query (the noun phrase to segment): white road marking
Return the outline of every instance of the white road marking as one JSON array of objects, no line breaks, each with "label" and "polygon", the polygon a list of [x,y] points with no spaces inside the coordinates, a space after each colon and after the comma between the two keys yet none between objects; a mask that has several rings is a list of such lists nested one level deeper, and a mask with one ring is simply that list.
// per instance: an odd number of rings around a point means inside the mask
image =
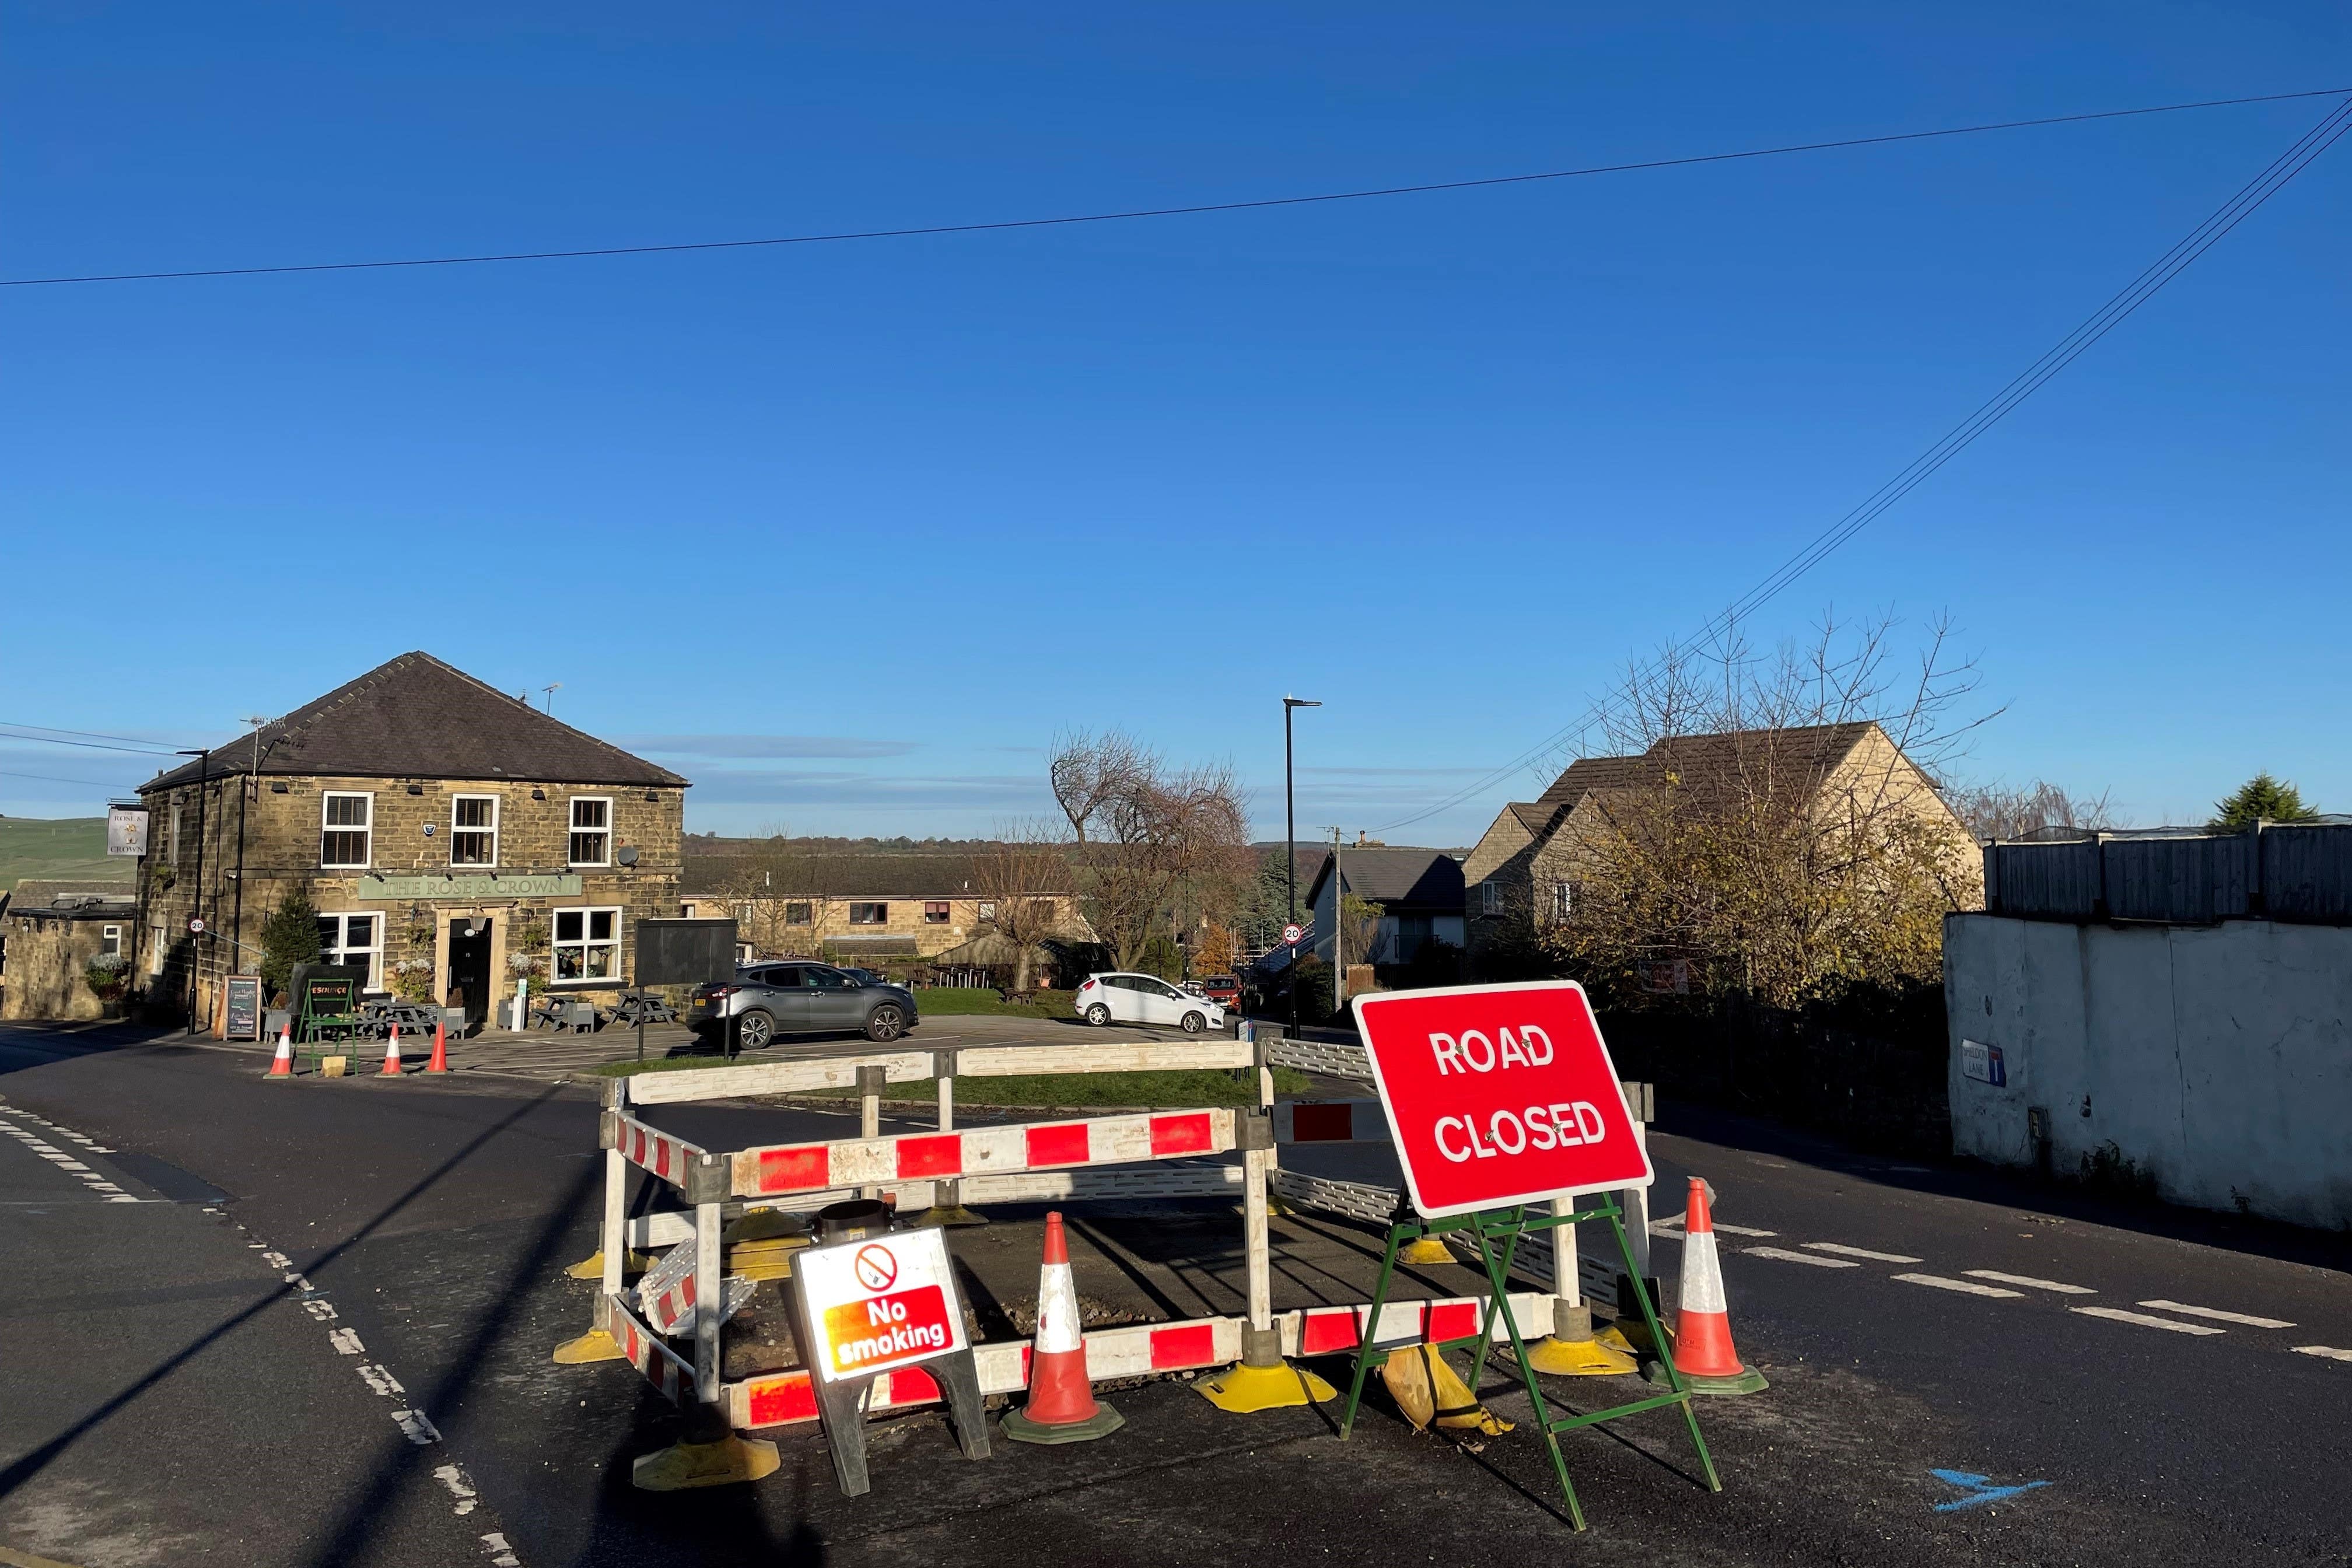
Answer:
[{"label": "white road marking", "polygon": [[1832,1268],[1847,1268],[1860,1267],[1855,1263],[1842,1259],[1823,1257],[1813,1254],[1767,1247],[1753,1247],[1741,1249],[1746,1255]]},{"label": "white road marking", "polygon": [[1989,1269],[1971,1269],[1963,1271],[1969,1277],[2067,1295],[2085,1295],[2098,1293],[2092,1288]]},{"label": "white road marking", "polygon": [[451,1464],[437,1468],[433,1474],[451,1493],[456,1501],[454,1512],[458,1518],[469,1514],[477,1505],[478,1494],[458,1465]]},{"label": "white road marking", "polygon": [[272,1268],[282,1270],[290,1267],[290,1259],[288,1256],[274,1250],[264,1251],[263,1262]]},{"label": "white road marking", "polygon": [[2352,1363],[2352,1350],[2318,1345],[2294,1347],[2295,1352],[2309,1355]]},{"label": "white road marking", "polygon": [[1921,1273],[1906,1273],[1891,1276],[1897,1281],[1912,1283],[1937,1289],[1998,1299],[2021,1299],[2022,1292],[1982,1284],[1965,1279],[1958,1279]]},{"label": "white road marking", "polygon": [[493,1532],[480,1538],[487,1552],[490,1553],[489,1560],[494,1568],[520,1568],[520,1559],[509,1545],[503,1534]]},{"label": "white road marking", "polygon": [[1846,1257],[1890,1263],[1915,1264],[1924,1260],[1917,1257],[1884,1252],[1826,1242],[1808,1242],[1801,1245],[1808,1249]]},{"label": "white road marking", "polygon": [[371,1363],[362,1363],[357,1370],[371,1390],[379,1396],[389,1397],[404,1394],[405,1389],[385,1367]]},{"label": "white road marking", "polygon": [[2227,1331],[2221,1329],[2107,1307],[2075,1307],[2068,1310],[2074,1313],[2194,1335],[2218,1335]]},{"label": "white road marking", "polygon": [[441,1435],[423,1412],[411,1410],[400,1410],[393,1413],[394,1418],[411,1442],[418,1446],[428,1446],[440,1440]]},{"label": "white road marking", "polygon": [[[1669,1219],[1653,1222],[1650,1228],[1654,1237],[1666,1239],[1682,1240],[1685,1235],[1683,1216],[1677,1215]],[[1710,1226],[1715,1232],[1759,1238],[1775,1237],[1779,1234],[1773,1230],[1745,1226],[1717,1221]]]},{"label": "white road marking", "polygon": [[334,1320],[338,1315],[332,1303],[321,1299],[314,1299],[300,1302],[304,1309],[318,1321],[327,1321]]},{"label": "white road marking", "polygon": [[331,1344],[340,1354],[350,1355],[364,1353],[364,1347],[355,1331],[348,1328],[332,1330],[328,1337]]},{"label": "white road marking", "polygon": [[2289,1321],[2184,1304],[2164,1300],[2143,1300],[2137,1304],[2144,1308],[2264,1329],[2283,1329],[2296,1326]]}]

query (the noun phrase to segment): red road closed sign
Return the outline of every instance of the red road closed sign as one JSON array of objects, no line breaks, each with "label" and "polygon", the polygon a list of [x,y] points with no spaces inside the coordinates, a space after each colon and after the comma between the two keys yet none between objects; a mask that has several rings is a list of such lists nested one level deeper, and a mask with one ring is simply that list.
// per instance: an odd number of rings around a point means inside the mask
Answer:
[{"label": "red road closed sign", "polygon": [[1581,985],[1563,981],[1367,994],[1354,998],[1353,1007],[1415,1210],[1431,1218],[1544,1199],[1561,1194],[1649,1184],[1654,1173],[1625,1107],[1615,1070]]}]

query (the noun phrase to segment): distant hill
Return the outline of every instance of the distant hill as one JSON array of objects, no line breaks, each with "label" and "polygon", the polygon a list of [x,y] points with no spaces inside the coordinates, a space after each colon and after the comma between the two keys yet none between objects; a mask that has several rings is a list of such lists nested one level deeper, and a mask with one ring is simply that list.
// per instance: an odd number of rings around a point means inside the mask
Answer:
[{"label": "distant hill", "polygon": [[135,861],[105,855],[106,821],[103,817],[60,819],[0,817],[0,892],[13,891],[19,881],[26,878],[95,880],[119,879],[127,883],[135,879]]}]

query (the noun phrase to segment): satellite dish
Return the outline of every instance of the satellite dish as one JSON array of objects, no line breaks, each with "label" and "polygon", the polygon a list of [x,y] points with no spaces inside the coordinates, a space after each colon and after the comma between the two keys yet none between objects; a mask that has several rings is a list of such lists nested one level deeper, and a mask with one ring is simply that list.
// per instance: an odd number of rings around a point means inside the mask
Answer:
[{"label": "satellite dish", "polygon": [[638,850],[633,846],[624,846],[617,851],[617,858],[620,864],[625,867],[635,865],[639,857]]}]

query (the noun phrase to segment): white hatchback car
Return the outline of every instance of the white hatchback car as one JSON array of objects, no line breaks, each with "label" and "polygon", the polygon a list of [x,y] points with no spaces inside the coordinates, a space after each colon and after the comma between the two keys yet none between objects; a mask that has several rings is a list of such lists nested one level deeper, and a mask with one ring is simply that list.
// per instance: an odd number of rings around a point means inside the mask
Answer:
[{"label": "white hatchback car", "polygon": [[1077,1014],[1088,1023],[1098,1026],[1117,1022],[1150,1025],[1173,1025],[1192,1035],[1224,1026],[1225,1011],[1219,1004],[1191,994],[1152,975],[1129,973],[1109,973],[1089,975],[1076,994]]}]

